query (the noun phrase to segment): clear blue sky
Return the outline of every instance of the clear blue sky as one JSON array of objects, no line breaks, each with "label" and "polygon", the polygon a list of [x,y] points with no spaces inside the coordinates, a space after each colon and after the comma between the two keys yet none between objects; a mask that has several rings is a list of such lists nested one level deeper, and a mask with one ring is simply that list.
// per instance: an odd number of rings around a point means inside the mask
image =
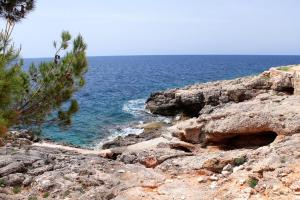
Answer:
[{"label": "clear blue sky", "polygon": [[73,34],[82,33],[88,44],[88,56],[117,55],[146,55],[179,54],[300,54],[300,0],[127,0],[37,0],[36,9],[26,19],[16,26],[13,37],[17,44],[22,44],[22,56],[27,57],[48,57],[53,55],[52,43],[59,35],[62,30],[68,30]]}]

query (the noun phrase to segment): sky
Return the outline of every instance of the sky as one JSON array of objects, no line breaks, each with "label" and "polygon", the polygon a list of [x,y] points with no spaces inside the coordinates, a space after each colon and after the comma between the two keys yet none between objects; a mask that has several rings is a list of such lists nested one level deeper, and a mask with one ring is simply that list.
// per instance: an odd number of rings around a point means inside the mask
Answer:
[{"label": "sky", "polygon": [[[69,30],[74,36],[81,32],[88,45],[88,56],[140,55],[205,55],[209,54],[260,55],[291,55],[300,54],[300,10],[300,0],[125,0],[46,0],[38,0],[35,10],[26,17],[21,23],[17,24],[13,33],[13,38],[16,44],[22,46],[22,56],[27,58],[50,57],[56,52],[53,48],[53,41],[58,39],[62,30]],[[1,22],[1,28],[5,24]]]}]

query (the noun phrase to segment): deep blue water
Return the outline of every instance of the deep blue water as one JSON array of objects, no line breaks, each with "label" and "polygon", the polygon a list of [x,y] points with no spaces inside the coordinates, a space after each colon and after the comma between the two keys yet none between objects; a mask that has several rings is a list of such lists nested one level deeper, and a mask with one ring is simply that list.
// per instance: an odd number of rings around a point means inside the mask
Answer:
[{"label": "deep blue water", "polygon": [[[67,130],[61,130],[57,127],[44,127],[42,135],[47,138],[62,142],[85,146],[94,146],[103,139],[115,134],[123,134],[138,131],[133,129],[128,128],[129,124],[147,120],[152,117],[143,110],[145,100],[152,92],[169,88],[179,87],[199,82],[204,82],[225,79],[230,79],[247,75],[257,74],[273,66],[293,64],[300,63],[300,56],[126,56],[124,57],[89,57],[89,63],[90,67],[86,77],[86,85],[80,92],[76,94],[80,104],[80,110],[73,119],[73,125]],[[25,59],[26,64],[33,61],[38,62],[42,59]]]}]

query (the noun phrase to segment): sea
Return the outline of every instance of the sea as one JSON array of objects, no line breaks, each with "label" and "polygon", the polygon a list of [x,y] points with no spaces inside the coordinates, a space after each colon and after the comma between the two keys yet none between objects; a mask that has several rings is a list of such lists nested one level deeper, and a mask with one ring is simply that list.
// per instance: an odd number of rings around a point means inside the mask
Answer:
[{"label": "sea", "polygon": [[[219,55],[178,55],[174,56],[118,56],[96,57],[89,57],[89,70],[85,76],[86,84],[74,97],[79,101],[80,109],[73,118],[73,124],[65,130],[53,125],[43,127],[41,137],[60,143],[64,143],[87,148],[101,148],[101,144],[106,141],[118,136],[133,134],[138,134],[143,131],[139,125],[151,121],[164,121],[168,123],[169,119],[165,117],[152,115],[145,108],[145,102],[152,92],[181,87],[196,83],[201,83],[219,80],[231,79],[244,76],[258,74],[272,67],[277,66],[295,64],[300,63],[300,56],[263,56]],[[25,64],[28,65],[32,62],[37,63],[50,58],[37,58],[35,59],[25,59]]]}]

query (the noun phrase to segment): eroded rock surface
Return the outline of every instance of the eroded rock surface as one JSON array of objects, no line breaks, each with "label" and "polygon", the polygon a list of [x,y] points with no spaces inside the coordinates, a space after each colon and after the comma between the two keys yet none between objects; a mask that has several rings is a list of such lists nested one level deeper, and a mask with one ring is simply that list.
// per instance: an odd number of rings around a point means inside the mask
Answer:
[{"label": "eroded rock surface", "polygon": [[262,134],[273,133],[277,135],[291,135],[300,132],[300,96],[283,96],[259,95],[254,99],[240,103],[226,104],[228,105],[215,109],[211,114],[204,114],[196,118],[181,122],[172,127],[173,134],[183,140],[188,142],[197,143],[219,142],[221,143],[227,139],[233,138],[236,136],[257,135]]},{"label": "eroded rock surface", "polygon": [[[93,199],[97,200],[106,199],[124,200],[151,199],[157,200],[166,199],[187,199],[191,200],[208,199],[295,199],[299,193],[300,164],[300,134],[294,134],[290,136],[285,136],[269,145],[254,149],[245,148],[223,151],[216,147],[208,147],[204,149],[194,144],[193,152],[189,152],[171,149],[168,145],[177,139],[172,139],[149,149],[126,150],[114,160],[103,158],[97,154],[81,154],[75,151],[35,146],[23,146],[19,147],[9,146],[0,148],[1,166],[0,170],[5,173],[1,177],[0,199],[20,199],[24,200],[31,199]],[[9,166],[14,166],[12,170],[7,170]]]},{"label": "eroded rock surface", "polygon": [[285,71],[272,68],[258,76],[240,78],[233,80],[218,81],[193,85],[178,89],[173,89],[162,92],[153,93],[147,101],[147,107],[153,114],[168,115],[175,115],[183,112],[186,115],[195,117],[203,113],[210,113],[213,109],[215,107],[219,105],[223,105],[231,102],[236,103],[250,100],[260,94],[267,93],[272,91],[277,92],[283,92],[291,95],[295,90],[299,90],[298,85],[300,73],[300,66],[290,67],[291,71]]},{"label": "eroded rock surface", "polygon": [[184,112],[195,117],[174,122],[172,127],[161,127],[150,125],[156,128],[139,136],[132,136],[117,139],[107,144],[103,150],[90,150],[45,143],[36,143],[34,138],[15,132],[7,144],[0,148],[0,199],[7,200],[63,199],[84,200],[200,200],[220,199],[218,200],[247,199],[253,200],[262,199],[286,199],[291,200],[300,199],[300,95],[296,95],[297,88],[297,67],[292,67],[290,71],[285,71],[273,69],[258,76],[191,86],[181,89],[170,90],[152,95],[147,105],[153,112],[168,115],[172,115]]}]

